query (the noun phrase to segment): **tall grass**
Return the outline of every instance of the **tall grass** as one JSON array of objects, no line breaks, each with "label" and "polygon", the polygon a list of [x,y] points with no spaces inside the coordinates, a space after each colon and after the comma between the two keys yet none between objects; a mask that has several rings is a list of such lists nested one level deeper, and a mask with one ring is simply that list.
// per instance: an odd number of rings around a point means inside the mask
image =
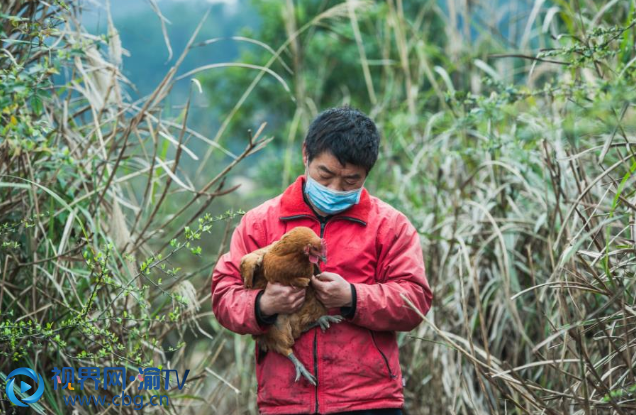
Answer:
[{"label": "tall grass", "polygon": [[[545,4],[535,2],[517,26],[519,37],[510,39],[517,46],[503,48],[486,33],[467,43],[468,32],[456,33],[452,23],[447,30],[451,47],[459,48],[454,62],[431,67],[430,58],[418,48],[416,38],[427,36],[405,24],[393,34],[399,49],[407,49],[410,72],[403,67],[393,77],[402,79],[406,105],[373,110],[383,122],[391,161],[380,164],[377,191],[406,211],[420,228],[430,282],[434,286],[436,301],[425,323],[413,333],[401,336],[409,408],[415,413],[604,413],[627,414],[636,411],[634,370],[635,238],[634,155],[633,12],[632,2],[613,2],[607,5],[584,2]],[[428,86],[439,99],[435,106],[421,102]],[[468,18],[479,14],[479,3],[471,9],[454,9]],[[398,3],[388,16],[396,21],[402,18]],[[420,68],[421,76],[410,79],[415,68]],[[400,108],[408,115],[396,120]],[[458,5],[448,1],[449,12]]]},{"label": "tall grass", "polygon": [[[227,188],[226,177],[238,163],[262,149],[270,140],[261,127],[249,135],[244,150],[237,155],[187,125],[192,94],[200,93],[200,84],[193,78],[188,99],[177,116],[166,116],[167,101],[181,65],[207,16],[194,23],[190,40],[152,94],[134,102],[126,92],[130,83],[121,72],[123,48],[107,8],[108,34],[99,37],[85,31],[80,23],[81,5],[76,3],[33,1],[10,1],[1,4],[0,105],[1,116],[0,159],[0,376],[2,382],[1,413],[15,413],[4,391],[7,374],[17,367],[31,367],[46,379],[44,397],[31,407],[39,413],[108,412],[110,408],[66,407],[62,393],[53,391],[52,372],[53,367],[126,367],[129,374],[137,374],[140,367],[176,368],[181,377],[187,368],[191,371],[185,391],[178,389],[173,375],[170,386],[171,412],[185,411],[189,405],[204,403],[219,390],[204,383],[225,341],[211,333],[221,328],[200,305],[209,303],[209,284],[192,283],[214,264],[221,252],[203,251],[200,239],[213,232],[223,247],[229,237],[234,217],[243,213],[239,208],[214,216],[208,211],[211,204],[237,187]],[[207,170],[209,174],[194,182],[182,165],[201,159],[187,144],[191,141],[201,141],[213,151],[229,156],[229,161]],[[114,396],[122,390],[96,388],[90,381],[76,394]],[[186,351],[186,341],[193,337],[206,338],[205,346],[217,351],[200,357],[193,344]],[[150,394],[133,385],[126,392],[146,396],[147,407]],[[137,414],[132,405],[120,411]],[[161,407],[149,407],[144,410],[161,411]]]},{"label": "tall grass", "polygon": [[[384,2],[322,2],[313,9],[292,1],[269,4],[279,12],[281,43],[263,48],[263,59],[205,68],[178,75],[182,54],[152,95],[136,103],[128,100],[119,68],[121,49],[114,25],[105,40],[84,32],[70,9],[34,2],[3,4],[3,34],[2,77],[0,101],[3,135],[0,148],[0,373],[24,364],[46,373],[53,366],[123,363],[132,368],[149,362],[194,370],[186,392],[172,410],[182,412],[256,413],[252,339],[224,331],[209,311],[209,271],[226,247],[234,213],[214,217],[205,215],[226,192],[225,179],[236,165],[268,144],[284,149],[280,164],[268,167],[267,181],[280,176],[279,192],[300,170],[299,147],[308,124],[320,109],[350,101],[376,119],[383,134],[382,154],[366,185],[371,192],[406,213],[420,232],[435,303],[420,328],[398,335],[408,414],[628,414],[636,412],[634,368],[636,209],[634,135],[635,131],[634,1],[486,2],[388,0]],[[162,117],[162,108],[175,82],[206,70],[230,66],[251,74],[214,138],[206,138],[188,126],[189,100],[174,120]],[[223,144],[234,122],[263,86],[274,101],[269,111],[289,120],[272,143],[262,128],[245,138],[245,152],[233,155]],[[199,238],[221,225],[213,251],[202,255]],[[40,410],[64,413],[59,396],[48,390]],[[203,140],[209,150],[197,153],[188,147],[190,140]],[[64,85],[45,84],[55,72],[65,71]],[[180,165],[197,162],[198,174],[190,178]],[[63,30],[48,30],[47,14],[58,19]],[[229,157],[229,164],[213,167],[216,153]],[[341,64],[335,74],[316,63]],[[213,178],[200,184],[201,172],[213,170]],[[192,254],[205,258],[192,269]]]}]

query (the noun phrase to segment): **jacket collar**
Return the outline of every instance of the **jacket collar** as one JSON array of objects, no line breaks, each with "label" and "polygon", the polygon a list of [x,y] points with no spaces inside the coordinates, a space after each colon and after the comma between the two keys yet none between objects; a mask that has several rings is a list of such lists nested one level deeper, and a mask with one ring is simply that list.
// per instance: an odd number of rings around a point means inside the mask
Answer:
[{"label": "jacket collar", "polygon": [[[304,174],[297,177],[297,179],[283,192],[280,204],[280,220],[291,219],[295,216],[302,215],[316,216],[311,207],[305,201],[303,195],[303,190],[306,179]],[[329,216],[333,219],[340,217],[362,223],[363,225],[367,224],[369,212],[371,207],[371,201],[367,189],[363,187],[359,203],[354,205],[342,212]]]}]

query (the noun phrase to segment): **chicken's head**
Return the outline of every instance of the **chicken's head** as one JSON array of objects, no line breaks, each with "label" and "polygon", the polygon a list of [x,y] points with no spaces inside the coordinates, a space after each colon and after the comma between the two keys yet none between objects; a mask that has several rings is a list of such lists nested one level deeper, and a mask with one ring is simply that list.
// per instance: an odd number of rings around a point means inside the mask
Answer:
[{"label": "chicken's head", "polygon": [[327,262],[326,251],[326,241],[319,238],[317,242],[313,241],[309,243],[305,246],[305,253],[309,258],[309,262],[316,264],[321,260],[325,263]]},{"label": "chicken's head", "polygon": [[317,235],[312,229],[303,226],[299,226],[286,233],[281,239],[281,242],[286,246],[296,249],[302,250],[302,253],[307,256],[310,262],[316,264],[321,260],[325,263],[327,262],[326,242]]}]

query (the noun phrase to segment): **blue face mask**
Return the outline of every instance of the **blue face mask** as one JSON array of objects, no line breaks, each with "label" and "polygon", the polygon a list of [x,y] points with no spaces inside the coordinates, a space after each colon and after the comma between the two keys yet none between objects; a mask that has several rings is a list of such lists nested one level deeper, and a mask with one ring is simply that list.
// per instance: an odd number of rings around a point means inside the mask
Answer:
[{"label": "blue face mask", "polygon": [[320,210],[328,214],[335,214],[341,212],[358,203],[361,196],[362,188],[346,191],[335,191],[324,186],[313,179],[306,171],[305,174],[306,177],[305,192],[315,206]]}]

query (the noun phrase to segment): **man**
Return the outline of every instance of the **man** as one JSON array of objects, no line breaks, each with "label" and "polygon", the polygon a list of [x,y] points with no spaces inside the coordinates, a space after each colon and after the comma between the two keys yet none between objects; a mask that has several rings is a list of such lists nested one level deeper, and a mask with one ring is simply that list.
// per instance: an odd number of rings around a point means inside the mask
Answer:
[{"label": "man", "polygon": [[320,113],[311,125],[302,148],[305,172],[280,195],[245,213],[233,234],[229,251],[220,258],[213,272],[212,285],[212,307],[218,321],[231,331],[242,334],[261,334],[269,330],[279,314],[294,313],[302,306],[306,289],[270,284],[263,290],[244,289],[238,266],[244,255],[277,240],[288,231],[298,226],[308,226],[327,241],[327,264],[321,264],[321,273],[311,278],[318,297],[332,314],[341,314],[346,319],[323,332],[317,327],[303,333],[294,346],[294,354],[317,379],[316,387],[302,377],[295,383],[295,369],[287,357],[272,352],[264,353],[256,348],[257,405],[262,414],[400,414],[403,406],[403,383],[395,331],[410,331],[422,321],[421,317],[403,301],[402,293],[425,315],[432,303],[432,294],[425,276],[423,257],[418,234],[405,215],[368,193],[363,185],[378,156],[380,137],[374,122],[358,110],[343,106]]}]

